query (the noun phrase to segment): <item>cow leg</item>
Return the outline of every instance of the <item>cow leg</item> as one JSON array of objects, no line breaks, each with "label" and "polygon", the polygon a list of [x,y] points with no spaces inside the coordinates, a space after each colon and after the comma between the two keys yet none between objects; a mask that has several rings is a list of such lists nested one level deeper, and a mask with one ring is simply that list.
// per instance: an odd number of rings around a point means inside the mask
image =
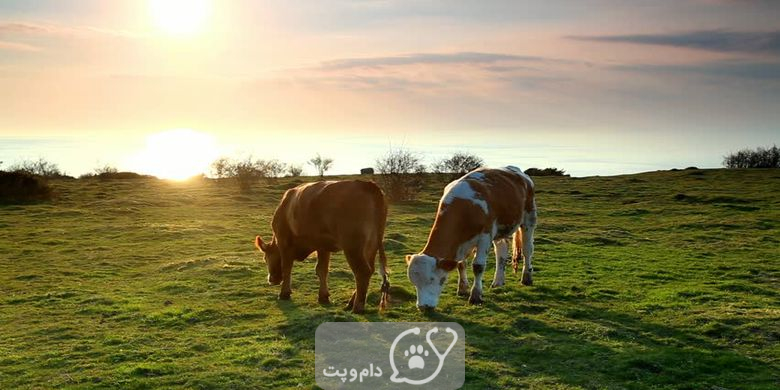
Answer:
[{"label": "cow leg", "polygon": [[466,270],[466,261],[460,261],[457,266],[459,275],[458,295],[463,296],[469,296],[469,284],[467,275]]},{"label": "cow leg", "polygon": [[472,264],[472,269],[474,273],[474,283],[472,287],[469,302],[471,304],[482,304],[482,280],[485,268],[487,256],[491,245],[492,240],[489,234],[485,233],[478,239],[477,245],[476,254]]},{"label": "cow leg", "polygon": [[496,259],[496,268],[494,278],[491,287],[496,287],[503,286],[505,282],[505,269],[509,259],[508,243],[506,239],[500,239],[502,240],[497,240],[493,243]]},{"label": "cow leg", "polygon": [[523,267],[522,272],[521,284],[528,286],[532,285],[532,275],[533,269],[532,264],[532,260],[534,249],[533,235],[537,222],[537,216],[536,209],[526,214],[524,223],[521,227],[522,237]]},{"label": "cow leg", "polygon": [[365,260],[365,258],[360,251],[345,251],[345,255],[355,277],[356,284],[356,288],[348,304],[347,309],[351,309],[353,313],[360,314],[364,312],[370,278],[374,271],[374,265]]},{"label": "cow leg", "polygon": [[317,257],[316,272],[320,282],[318,302],[321,304],[330,304],[329,295],[328,280],[330,257],[332,253],[325,251],[317,251]]},{"label": "cow leg", "polygon": [[291,296],[291,276],[292,268],[294,261],[293,259],[287,256],[282,255],[282,280],[280,293],[279,295],[279,299],[284,300],[289,300]]}]

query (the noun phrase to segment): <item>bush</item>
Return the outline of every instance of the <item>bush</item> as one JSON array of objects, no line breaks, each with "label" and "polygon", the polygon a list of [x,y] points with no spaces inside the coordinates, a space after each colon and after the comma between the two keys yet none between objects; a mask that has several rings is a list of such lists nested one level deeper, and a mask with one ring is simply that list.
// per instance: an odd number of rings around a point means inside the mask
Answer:
[{"label": "bush", "polygon": [[421,189],[424,182],[425,167],[421,162],[420,157],[406,150],[400,149],[398,150],[391,150],[384,156],[376,161],[376,169],[378,173],[377,180],[380,186],[391,201],[401,201],[414,200]]},{"label": "bush", "polygon": [[21,172],[46,178],[57,178],[66,177],[66,175],[61,171],[57,165],[42,158],[34,161],[30,160],[25,160],[9,167],[8,171],[13,172]]},{"label": "bush", "polygon": [[21,171],[8,172],[0,171],[0,202],[5,203],[23,203],[50,200],[52,196],[52,189],[43,177],[34,175],[27,172]]},{"label": "bush", "polygon": [[534,168],[529,168],[524,171],[527,175],[532,176],[570,176],[565,173],[565,170],[561,170],[556,168],[546,168],[542,169]]},{"label": "bush", "polygon": [[478,156],[464,152],[455,152],[450,158],[444,159],[434,164],[432,167],[433,172],[438,173],[448,173],[453,174],[453,178],[457,178],[473,170],[485,165],[484,160]]},{"label": "bush", "polygon": [[286,172],[288,177],[299,177],[303,174],[303,170],[302,166],[290,164],[287,168]]},{"label": "bush", "polygon": [[121,172],[115,167],[108,165],[100,166],[94,169],[92,173],[83,174],[79,176],[79,179],[91,179],[96,178],[102,181],[112,180],[141,179],[150,179],[156,177],[149,175],[144,175],[133,172]]},{"label": "bush", "polygon": [[133,172],[103,172],[96,176],[97,177],[102,180],[106,180],[139,179],[152,179],[156,177],[149,175],[140,174]]},{"label": "bush", "polygon": [[253,184],[261,178],[276,178],[282,175],[288,167],[277,160],[269,160],[255,159],[251,156],[241,160],[234,160],[224,157],[218,159],[213,162],[211,166],[212,174],[219,179],[233,179],[238,183],[239,187],[242,192],[250,192]]},{"label": "bush", "polygon": [[723,164],[727,168],[780,168],[780,149],[775,145],[770,148],[759,147],[755,150],[747,149],[743,149],[735,153],[733,153],[724,157]]}]

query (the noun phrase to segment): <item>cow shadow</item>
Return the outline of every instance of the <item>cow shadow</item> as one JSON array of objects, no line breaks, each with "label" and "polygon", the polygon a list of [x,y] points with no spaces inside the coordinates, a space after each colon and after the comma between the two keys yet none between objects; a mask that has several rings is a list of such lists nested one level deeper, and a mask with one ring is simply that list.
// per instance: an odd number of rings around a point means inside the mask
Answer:
[{"label": "cow shadow", "polygon": [[[678,388],[775,388],[780,382],[780,366],[763,362],[712,342],[706,336],[671,326],[646,321],[640,318],[606,308],[590,305],[583,299],[578,299],[552,289],[535,287],[546,302],[563,303],[549,306],[535,304],[527,301],[519,302],[511,309],[486,301],[479,310],[494,313],[506,312],[517,313],[517,318],[509,324],[495,325],[441,312],[427,313],[424,318],[428,321],[459,323],[465,329],[467,344],[466,388],[499,388],[516,387],[532,376],[543,385],[554,387],[560,383],[588,388],[665,387]],[[559,312],[562,318],[543,322],[531,317],[549,311]],[[499,369],[483,364],[477,362],[498,363]]]},{"label": "cow shadow", "polygon": [[[277,305],[286,318],[278,330],[300,348],[314,350],[314,336],[317,326],[324,322],[366,321],[373,322],[456,322],[465,328],[467,344],[466,388],[514,388],[536,382],[542,387],[568,386],[590,388],[649,388],[656,387],[679,388],[774,388],[780,381],[778,365],[762,362],[723,344],[716,344],[714,339],[693,329],[656,322],[605,305],[593,305],[585,295],[571,294],[571,291],[541,286],[520,289],[486,290],[484,305],[471,307],[463,297],[461,308],[451,306],[429,313],[418,312],[412,303],[416,300],[414,290],[394,285],[391,289],[391,307],[383,313],[378,310],[379,292],[374,287],[369,294],[366,314],[356,315],[342,309],[346,302],[335,301],[329,306],[320,306],[305,302],[279,301]],[[317,297],[312,292],[305,298],[298,292],[298,300]],[[454,294],[449,288],[444,294]]]}]

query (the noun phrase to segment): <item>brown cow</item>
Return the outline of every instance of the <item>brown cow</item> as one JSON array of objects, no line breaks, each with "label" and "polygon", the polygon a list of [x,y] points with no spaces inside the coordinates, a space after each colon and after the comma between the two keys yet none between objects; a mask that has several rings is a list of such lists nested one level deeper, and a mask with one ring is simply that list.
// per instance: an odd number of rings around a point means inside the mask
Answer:
[{"label": "brown cow", "polygon": [[513,263],[516,272],[522,249],[523,267],[521,283],[529,286],[532,282],[533,234],[537,221],[533,181],[517,167],[509,166],[498,169],[479,168],[450,183],[445,189],[439,204],[438,211],[426,245],[421,253],[406,257],[409,278],[417,289],[417,306],[422,309],[435,309],[449,272],[457,267],[459,271],[459,283],[458,294],[463,295],[468,294],[468,282],[463,261],[476,246],[476,254],[472,264],[475,281],[470,293],[469,303],[482,304],[482,278],[490,245],[494,246],[497,264],[492,286],[503,286],[505,268],[508,258],[508,239],[514,235]]},{"label": "brown cow", "polygon": [[259,235],[255,240],[255,246],[263,252],[268,269],[268,280],[271,285],[281,284],[280,299],[289,299],[291,294],[291,272],[294,261],[304,259],[316,250],[317,254],[316,272],[320,280],[319,303],[329,303],[328,274],[331,252],[343,250],[355,277],[356,289],[347,305],[355,313],[363,313],[370,279],[375,269],[375,259],[378,251],[381,266],[379,271],[383,278],[380,308],[384,308],[389,298],[389,284],[386,258],[383,246],[383,238],[387,214],[387,207],[383,193],[374,182],[354,181],[326,181],[304,184],[286,191],[274,214],[272,224],[273,236],[271,242],[265,243]]}]

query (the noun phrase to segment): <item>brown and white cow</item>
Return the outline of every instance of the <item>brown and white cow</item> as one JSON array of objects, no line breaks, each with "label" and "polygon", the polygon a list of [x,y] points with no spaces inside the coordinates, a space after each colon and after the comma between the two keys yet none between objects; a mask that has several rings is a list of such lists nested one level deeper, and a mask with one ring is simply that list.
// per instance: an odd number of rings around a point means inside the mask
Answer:
[{"label": "brown and white cow", "polygon": [[291,294],[291,272],[294,260],[300,261],[317,251],[316,272],[320,280],[319,303],[329,303],[328,274],[331,252],[343,250],[355,277],[356,287],[348,306],[355,313],[363,313],[370,279],[375,269],[375,259],[378,251],[381,266],[379,271],[383,278],[380,308],[384,308],[388,300],[389,288],[386,257],[383,247],[383,238],[387,214],[387,207],[383,193],[374,182],[356,181],[326,181],[304,184],[286,191],[274,215],[272,222],[273,238],[266,244],[259,235],[255,238],[255,244],[263,253],[268,269],[268,280],[271,285],[281,284],[280,299],[289,299]]},{"label": "brown and white cow", "polygon": [[468,283],[464,261],[475,247],[476,252],[472,265],[475,280],[470,292],[469,303],[482,304],[482,280],[488,254],[492,243],[495,251],[497,264],[492,287],[501,286],[505,281],[505,268],[508,261],[508,239],[514,237],[513,262],[515,271],[522,254],[523,261],[521,284],[532,285],[533,233],[537,223],[537,216],[533,180],[518,168],[508,166],[500,169],[479,168],[450,183],[445,189],[439,204],[437,214],[426,245],[420,254],[406,256],[409,278],[417,289],[417,306],[421,309],[435,309],[449,272],[457,267],[459,272],[458,295],[468,294]]}]

